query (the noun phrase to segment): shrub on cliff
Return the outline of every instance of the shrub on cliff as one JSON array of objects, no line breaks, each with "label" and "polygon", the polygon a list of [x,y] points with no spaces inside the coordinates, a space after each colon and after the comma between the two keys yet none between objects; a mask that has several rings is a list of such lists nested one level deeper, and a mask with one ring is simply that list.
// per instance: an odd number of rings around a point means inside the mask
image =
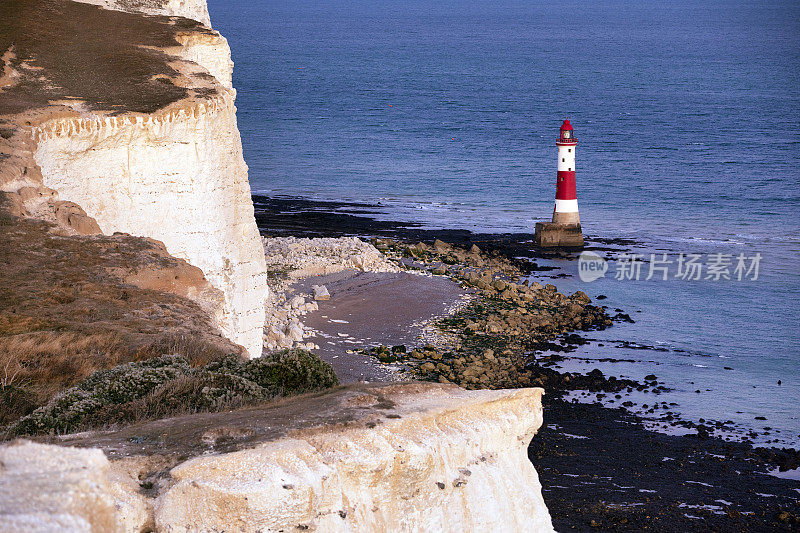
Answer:
[{"label": "shrub on cliff", "polygon": [[[243,363],[239,374],[265,388],[274,387],[273,392],[277,395],[289,395],[315,391],[338,385],[338,380],[332,368],[329,364],[310,352],[298,349],[296,350],[284,350],[271,355],[247,361]],[[216,363],[212,363],[208,366],[213,367]]]},{"label": "shrub on cliff", "polygon": [[120,365],[111,369],[95,372],[77,385],[56,396],[49,403],[23,418],[11,427],[11,434],[15,435],[70,432],[145,419],[161,418],[189,412],[215,411],[263,402],[278,396],[285,396],[320,390],[336,385],[338,381],[331,366],[309,352],[302,350],[285,350],[246,362],[232,357],[193,369],[186,359],[180,356],[171,355]]}]

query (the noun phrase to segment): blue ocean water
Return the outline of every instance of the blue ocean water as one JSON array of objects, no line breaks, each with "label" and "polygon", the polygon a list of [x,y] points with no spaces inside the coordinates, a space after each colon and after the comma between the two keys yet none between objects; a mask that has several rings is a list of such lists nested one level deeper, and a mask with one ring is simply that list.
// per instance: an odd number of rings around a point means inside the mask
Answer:
[{"label": "blue ocean water", "polygon": [[[646,2],[611,0],[598,2],[442,1],[277,1],[209,0],[212,23],[231,42],[239,122],[253,192],[382,203],[390,219],[415,220],[432,226],[494,231],[531,231],[534,220],[548,219],[552,211],[556,162],[555,135],[564,116],[576,127],[578,196],[586,235],[635,239],[637,252],[762,254],[759,277],[756,281],[616,281],[611,275],[590,284],[578,280],[575,261],[560,264],[571,277],[557,281],[559,288],[609,296],[607,301],[632,313],[637,323],[613,327],[576,355],[587,358],[618,357],[638,361],[602,369],[638,377],[654,372],[672,388],[682,416],[733,421],[755,429],[777,428],[782,442],[800,443],[800,136],[800,4],[792,1]],[[615,348],[614,339],[632,340],[661,350]]]}]

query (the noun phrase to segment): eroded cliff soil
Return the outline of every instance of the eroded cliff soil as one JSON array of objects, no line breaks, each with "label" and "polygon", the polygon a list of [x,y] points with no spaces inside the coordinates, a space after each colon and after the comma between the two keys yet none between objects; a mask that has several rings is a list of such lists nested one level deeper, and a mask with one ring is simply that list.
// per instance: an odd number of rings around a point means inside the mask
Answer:
[{"label": "eroded cliff soil", "polygon": [[[158,355],[182,354],[175,364],[191,379],[194,367],[230,354],[261,355],[267,291],[265,260],[255,220],[236,121],[229,49],[224,39],[208,27],[206,3],[189,0],[92,0],[87,4],[61,0],[13,0],[0,4],[0,200],[0,341],[4,424],[28,412],[93,371]],[[198,413],[60,437],[57,432],[104,425],[35,426],[43,444],[17,441],[0,446],[0,529],[51,531],[302,530],[341,531],[430,530],[553,531],[537,475],[526,454],[526,446],[542,423],[541,390],[467,391],[451,385],[405,383],[377,388],[363,384],[233,411]],[[69,390],[70,412],[97,411],[96,397],[79,385]],[[203,382],[200,396],[227,393]],[[224,375],[239,388],[258,382]],[[104,381],[103,394],[114,397],[115,380]],[[43,408],[58,411],[63,394]]]}]

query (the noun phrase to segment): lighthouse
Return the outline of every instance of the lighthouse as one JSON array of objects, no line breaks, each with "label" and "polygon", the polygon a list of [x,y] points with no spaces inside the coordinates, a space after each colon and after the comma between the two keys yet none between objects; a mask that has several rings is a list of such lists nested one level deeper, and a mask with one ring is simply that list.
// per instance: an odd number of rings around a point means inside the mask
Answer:
[{"label": "lighthouse", "polygon": [[573,248],[582,247],[584,243],[580,222],[577,197],[575,155],[577,143],[573,128],[569,120],[565,119],[561,125],[559,135],[556,140],[557,154],[556,199],[551,223],[540,222],[536,224],[534,241],[537,246],[545,248]]},{"label": "lighthouse", "polygon": [[558,224],[580,224],[578,208],[575,174],[575,152],[577,144],[572,125],[566,118],[560,128],[560,134],[556,141],[558,157],[557,170],[556,197],[552,222]]}]

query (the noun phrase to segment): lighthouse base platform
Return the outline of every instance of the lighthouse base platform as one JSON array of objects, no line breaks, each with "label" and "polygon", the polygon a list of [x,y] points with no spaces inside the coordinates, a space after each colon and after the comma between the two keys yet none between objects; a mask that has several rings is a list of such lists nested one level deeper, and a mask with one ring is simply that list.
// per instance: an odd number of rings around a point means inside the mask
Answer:
[{"label": "lighthouse base platform", "polygon": [[538,247],[543,248],[581,248],[585,245],[580,224],[565,224],[549,222],[537,222],[535,226],[534,244]]}]

